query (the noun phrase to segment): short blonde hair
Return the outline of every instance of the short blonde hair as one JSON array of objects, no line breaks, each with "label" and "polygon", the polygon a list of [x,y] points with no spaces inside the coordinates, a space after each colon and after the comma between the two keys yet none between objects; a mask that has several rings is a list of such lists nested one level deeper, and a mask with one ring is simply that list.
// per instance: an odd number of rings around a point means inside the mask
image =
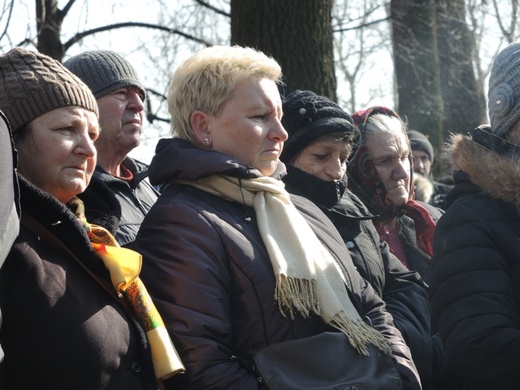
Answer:
[{"label": "short blonde hair", "polygon": [[279,84],[281,83],[282,74],[280,65],[272,58],[261,52],[251,48],[236,46],[212,46],[199,51],[182,63],[173,74],[168,93],[168,109],[172,120],[171,131],[172,135],[193,142],[193,130],[190,123],[190,117],[194,111],[200,110],[210,115],[219,116],[223,106],[233,95],[237,85],[243,80],[253,77],[267,78]]}]

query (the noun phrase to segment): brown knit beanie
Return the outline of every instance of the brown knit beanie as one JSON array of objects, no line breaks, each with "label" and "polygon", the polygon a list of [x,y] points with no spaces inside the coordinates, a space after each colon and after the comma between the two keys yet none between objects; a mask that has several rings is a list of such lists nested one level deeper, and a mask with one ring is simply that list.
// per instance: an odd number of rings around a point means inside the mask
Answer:
[{"label": "brown knit beanie", "polygon": [[59,62],[45,55],[22,48],[17,47],[0,56],[0,108],[8,118],[14,132],[34,119],[43,114],[58,108],[69,106],[77,106],[95,112],[98,117],[98,109],[96,101],[89,88],[77,77],[70,72]]}]

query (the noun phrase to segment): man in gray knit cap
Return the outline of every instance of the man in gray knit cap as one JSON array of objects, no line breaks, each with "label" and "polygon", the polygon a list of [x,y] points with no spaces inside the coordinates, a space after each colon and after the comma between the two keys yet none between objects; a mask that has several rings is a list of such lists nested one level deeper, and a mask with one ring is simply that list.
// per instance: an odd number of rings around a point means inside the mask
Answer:
[{"label": "man in gray knit cap", "polygon": [[[87,84],[96,98],[99,110],[101,133],[95,144],[98,152],[98,166],[88,190],[81,195],[87,209],[87,218],[112,230],[116,229],[116,238],[121,246],[128,246],[133,242],[143,219],[157,198],[157,193],[147,180],[148,168],[145,164],[128,156],[131,151],[139,145],[142,131],[144,102],[146,93],[132,65],[125,59],[115,52],[106,50],[85,51],[65,61],[64,65]],[[98,186],[108,186],[114,193],[118,202],[96,196]]]},{"label": "man in gray knit cap", "polygon": [[448,360],[454,363],[454,370],[464,381],[464,388],[479,389],[503,389],[516,387],[510,384],[520,383],[518,364],[520,357],[520,42],[514,42],[503,49],[494,60],[489,79],[488,104],[490,123],[473,130],[469,136],[459,134],[452,136],[448,151],[454,170],[455,186],[446,198],[447,210],[436,226],[430,285],[432,312],[445,347]]},{"label": "man in gray knit cap", "polygon": [[453,186],[436,181],[433,176],[432,166],[435,154],[434,151],[433,146],[426,135],[416,130],[408,130],[407,134],[414,160],[413,166],[416,195],[416,199],[418,199],[417,194],[418,194],[421,181],[416,179],[423,177],[427,179],[431,184],[430,196],[424,199],[419,199],[439,208],[444,209],[444,205],[446,196]]}]

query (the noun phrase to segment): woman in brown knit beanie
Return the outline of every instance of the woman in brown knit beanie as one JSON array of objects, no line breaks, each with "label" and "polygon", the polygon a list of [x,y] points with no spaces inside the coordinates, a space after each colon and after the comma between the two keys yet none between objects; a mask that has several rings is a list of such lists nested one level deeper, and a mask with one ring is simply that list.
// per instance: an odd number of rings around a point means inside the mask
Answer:
[{"label": "woman in brown knit beanie", "polygon": [[[0,56],[0,107],[13,127],[13,135],[19,154],[19,174],[22,217],[20,232],[0,272],[0,303],[3,314],[0,342],[5,352],[0,387],[10,389],[117,389],[154,390],[158,387],[149,344],[143,327],[131,309],[132,303],[118,297],[113,287],[114,275],[107,270],[105,256],[111,254],[109,245],[101,246],[106,253],[101,253],[95,242],[97,231],[82,218],[82,205],[76,198],[88,185],[96,163],[95,139],[100,135],[96,100],[87,86],[55,60],[35,52],[19,48],[15,48]],[[124,281],[129,284],[138,279],[140,256],[129,251],[125,260],[134,260],[135,274]]]}]

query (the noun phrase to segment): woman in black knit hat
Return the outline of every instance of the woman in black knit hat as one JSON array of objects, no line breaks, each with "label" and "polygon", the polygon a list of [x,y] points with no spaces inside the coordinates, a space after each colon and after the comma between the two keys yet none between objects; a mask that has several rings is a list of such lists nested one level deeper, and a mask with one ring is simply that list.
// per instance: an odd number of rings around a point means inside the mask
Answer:
[{"label": "woman in black knit hat", "polygon": [[286,165],[288,174],[283,179],[289,192],[307,197],[320,207],[331,220],[339,231],[359,272],[374,288],[387,305],[387,309],[393,316],[395,325],[401,332],[412,352],[412,356],[421,376],[423,389],[432,389],[433,344],[430,334],[430,314],[427,296],[427,286],[416,272],[409,271],[390,251],[386,242],[380,239],[377,231],[372,221],[374,217],[357,196],[347,189],[346,163],[349,157],[356,149],[359,133],[349,114],[335,103],[310,91],[302,91],[298,90],[287,96],[283,103],[284,116],[281,121],[289,135],[280,158]]},{"label": "woman in black knit hat", "polygon": [[[82,202],[77,197],[88,185],[96,164],[96,150],[93,143],[99,135],[98,110],[95,99],[88,87],[59,63],[47,56],[20,48],[15,48],[0,56],[0,107],[12,125],[14,142],[19,156],[18,173],[22,214],[20,232],[0,272],[0,301],[3,315],[0,341],[6,355],[1,368],[0,388],[23,390],[27,389],[82,390],[102,389],[155,390],[159,387],[157,379],[174,373],[168,364],[175,355],[170,340],[159,316],[154,317],[157,327],[143,320],[143,313],[137,311],[140,302],[153,313],[154,307],[139,279],[141,258],[138,253],[119,247],[109,232],[86,221]],[[154,355],[162,347],[166,347],[170,354]]]}]

